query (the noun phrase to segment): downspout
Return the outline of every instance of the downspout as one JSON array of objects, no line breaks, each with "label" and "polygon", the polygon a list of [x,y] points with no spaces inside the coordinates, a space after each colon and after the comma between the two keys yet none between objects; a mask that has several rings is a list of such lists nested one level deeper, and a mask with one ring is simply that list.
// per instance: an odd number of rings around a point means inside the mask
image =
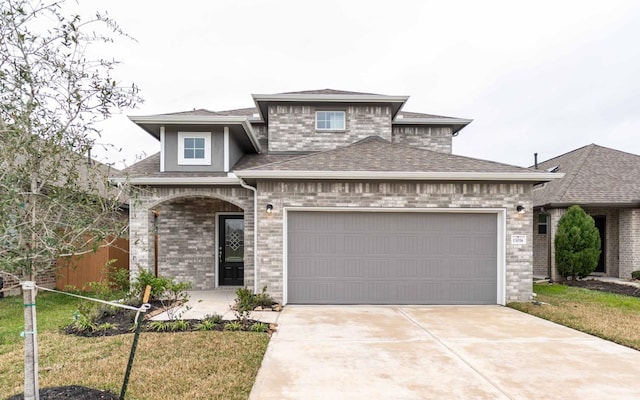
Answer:
[{"label": "downspout", "polygon": [[258,229],[257,210],[257,205],[258,201],[257,196],[257,189],[247,184],[243,179],[239,178],[240,185],[244,188],[252,191],[254,195],[254,241],[253,239],[254,250],[253,254],[254,260],[253,264],[254,274],[254,293],[258,294],[258,284],[257,251],[257,233]]}]

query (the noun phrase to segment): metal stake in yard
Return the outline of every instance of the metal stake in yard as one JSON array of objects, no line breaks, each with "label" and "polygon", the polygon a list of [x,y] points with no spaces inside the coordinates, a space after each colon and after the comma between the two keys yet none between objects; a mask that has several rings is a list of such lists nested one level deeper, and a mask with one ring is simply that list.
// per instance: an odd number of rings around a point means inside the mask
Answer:
[{"label": "metal stake in yard", "polygon": [[151,286],[147,285],[144,293],[142,306],[140,308],[135,320],[136,327],[133,340],[129,358],[124,379],[123,384],[120,395],[119,400],[124,400],[133,363],[137,346],[137,344],[141,329],[142,321],[144,317],[143,313],[147,311],[151,307],[148,303],[150,295],[151,290]]}]

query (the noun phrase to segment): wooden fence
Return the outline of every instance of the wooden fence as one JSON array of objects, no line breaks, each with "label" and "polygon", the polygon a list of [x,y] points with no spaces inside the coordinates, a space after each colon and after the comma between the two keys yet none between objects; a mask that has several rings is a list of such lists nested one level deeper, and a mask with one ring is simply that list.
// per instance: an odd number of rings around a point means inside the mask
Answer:
[{"label": "wooden fence", "polygon": [[61,291],[70,286],[82,290],[89,290],[89,283],[94,282],[106,281],[108,277],[107,263],[113,259],[117,260],[111,265],[115,268],[129,270],[129,243],[127,239],[119,238],[112,246],[99,248],[97,252],[84,254],[80,256],[68,257],[60,257],[56,263],[56,288]]}]

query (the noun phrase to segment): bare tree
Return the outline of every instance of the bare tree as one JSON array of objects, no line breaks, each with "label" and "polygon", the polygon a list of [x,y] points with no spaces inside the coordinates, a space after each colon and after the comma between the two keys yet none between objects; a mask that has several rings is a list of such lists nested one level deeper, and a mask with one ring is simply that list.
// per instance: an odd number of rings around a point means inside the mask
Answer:
[{"label": "bare tree", "polygon": [[[91,160],[90,151],[98,134],[95,123],[108,117],[116,110],[134,107],[140,100],[136,85],[124,86],[114,80],[111,74],[118,62],[106,59],[92,58],[89,53],[90,45],[98,43],[108,43],[119,37],[128,37],[108,15],[98,13],[88,19],[75,15],[65,15],[63,9],[64,1],[50,2],[23,0],[2,0],[0,7],[0,269],[18,276],[24,281],[35,281],[39,273],[50,268],[59,256],[93,251],[126,231],[126,221],[121,212],[124,190],[109,185],[109,177],[118,171]],[[35,307],[25,306],[25,399],[38,398],[36,340],[34,332]],[[34,304],[35,294],[25,292],[25,304]]]}]

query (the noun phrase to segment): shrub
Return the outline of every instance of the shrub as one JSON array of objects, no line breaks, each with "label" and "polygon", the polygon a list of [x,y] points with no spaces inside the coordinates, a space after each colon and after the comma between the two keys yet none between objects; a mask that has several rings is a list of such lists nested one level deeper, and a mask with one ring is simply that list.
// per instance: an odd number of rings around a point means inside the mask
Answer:
[{"label": "shrub", "polygon": [[640,271],[633,271],[632,274],[632,279],[639,280],[640,280]]},{"label": "shrub", "polygon": [[132,294],[137,297],[141,298],[147,285],[151,286],[151,291],[150,300],[159,300],[164,294],[168,287],[171,283],[171,279],[162,277],[156,277],[152,272],[142,269],[139,273],[132,287]]},{"label": "shrub", "polygon": [[269,329],[269,325],[262,322],[255,322],[251,327],[251,331],[254,332],[267,332]]},{"label": "shrub", "polygon": [[201,331],[208,331],[215,330],[218,326],[218,324],[209,319],[205,319],[199,323],[195,325],[195,329]]},{"label": "shrub", "polygon": [[204,316],[204,320],[207,321],[209,321],[214,324],[219,324],[223,322],[223,316],[219,314],[215,313],[213,314],[207,314]]},{"label": "shrub", "polygon": [[130,283],[129,270],[125,268],[118,268],[115,264],[115,259],[109,261],[106,265],[107,271],[107,276],[114,290],[119,291],[125,292],[129,292],[130,288]]},{"label": "shrub", "polygon": [[242,324],[238,321],[228,322],[224,327],[224,330],[227,331],[240,331],[242,328]]},{"label": "shrub", "polygon": [[556,264],[558,272],[564,278],[570,277],[573,279],[586,277],[596,269],[601,250],[600,249],[600,237],[592,217],[585,213],[583,209],[576,205],[570,207],[567,213],[560,219],[557,233],[555,238]]}]

